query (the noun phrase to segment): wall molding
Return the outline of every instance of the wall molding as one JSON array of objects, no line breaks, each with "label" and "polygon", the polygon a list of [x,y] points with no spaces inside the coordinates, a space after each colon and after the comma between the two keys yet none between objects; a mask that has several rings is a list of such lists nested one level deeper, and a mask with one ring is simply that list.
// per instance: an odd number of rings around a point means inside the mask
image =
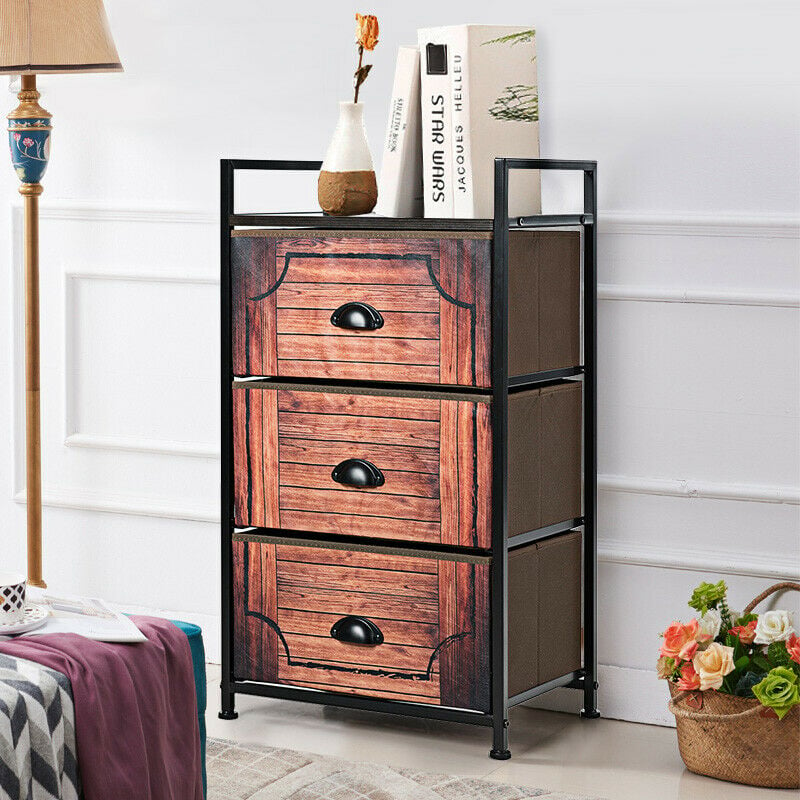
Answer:
[{"label": "wall molding", "polygon": [[[600,211],[597,229],[601,235],[711,236],[758,238],[800,238],[800,216],[783,214],[710,214],[682,212],[637,213],[623,210]],[[218,213],[186,208],[100,204],[96,201],[91,202],[55,199],[43,201],[39,214],[42,219],[81,221],[147,223],[171,223],[205,225],[219,225]]]},{"label": "wall molding", "polygon": [[606,474],[602,474],[597,476],[599,490],[629,493],[679,497],[690,499],[695,498],[800,505],[800,488],[792,486],[714,482],[698,480],[669,479]]},{"label": "wall molding", "polygon": [[720,548],[712,550],[692,547],[688,549],[684,544],[679,548],[637,543],[621,540],[601,538],[598,543],[598,561],[602,563],[714,574],[735,575],[769,579],[800,580],[800,562],[792,560],[790,556],[775,558],[751,552],[735,551]]},{"label": "wall molding", "polygon": [[129,223],[215,225],[219,224],[218,214],[205,212],[199,210],[164,207],[140,206],[117,206],[66,200],[57,200],[40,204],[40,219],[93,222],[122,222]]},{"label": "wall molding", "polygon": [[[42,501],[44,506],[105,513],[110,513],[214,523],[219,523],[220,519],[219,508],[217,504],[173,502],[165,498],[153,498],[111,493],[100,493],[79,489],[53,489],[44,487]],[[22,505],[27,502],[25,490],[15,492],[13,500]]]},{"label": "wall molding", "polygon": [[64,403],[63,414],[64,446],[110,451],[109,450],[184,457],[211,458],[219,457],[219,447],[209,443],[111,435],[98,435],[80,431],[76,422],[77,394],[75,383],[75,340],[73,326],[77,317],[75,287],[78,282],[85,281],[133,282],[138,283],[196,285],[219,285],[219,277],[197,274],[106,272],[79,270],[65,270],[63,290],[64,315],[63,358]]},{"label": "wall molding", "polygon": [[104,436],[81,433],[73,433],[67,435],[64,440],[64,446],[110,451],[118,451],[210,459],[219,459],[221,449],[201,442],[179,441],[120,436]]},{"label": "wall molding", "polygon": [[786,308],[800,308],[800,293],[788,292],[763,292],[756,290],[707,290],[625,284],[598,284],[598,300],[669,303],[722,305],[731,306],[752,306]]},{"label": "wall molding", "polygon": [[682,213],[667,213],[639,214],[622,210],[605,212],[601,210],[598,216],[598,234],[622,235],[677,236],[800,239],[800,216],[775,214],[735,214],[713,215]]},{"label": "wall molding", "polygon": [[[600,563],[727,575],[738,575],[771,579],[789,579],[800,580],[800,566],[783,559],[773,558],[752,552],[712,550],[682,546],[679,551],[657,544],[636,543],[610,538],[601,538],[598,544],[598,559]],[[81,490],[54,490],[45,488],[42,501],[45,506],[95,512],[166,518],[219,524],[219,508],[215,505],[176,503],[163,498],[156,499],[126,495],[97,493]],[[23,505],[26,501],[25,491],[19,491],[14,496],[14,501]]]}]

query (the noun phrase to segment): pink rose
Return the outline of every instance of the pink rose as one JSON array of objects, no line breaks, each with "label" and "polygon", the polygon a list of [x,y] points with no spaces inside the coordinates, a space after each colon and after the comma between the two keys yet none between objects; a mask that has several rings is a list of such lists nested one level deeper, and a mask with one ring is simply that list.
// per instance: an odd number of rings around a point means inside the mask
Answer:
[{"label": "pink rose", "polygon": [[786,647],[791,659],[800,665],[800,637],[794,634],[786,641]]},{"label": "pink rose", "polygon": [[659,655],[686,660],[692,659],[698,647],[697,639],[700,632],[698,621],[694,619],[686,625],[676,621],[672,623],[663,633],[664,642]]},{"label": "pink rose", "polygon": [[27,147],[30,147],[34,145],[34,141],[29,137],[26,137],[23,141],[23,145]]},{"label": "pink rose", "polygon": [[13,137],[15,141],[19,141],[21,137],[21,134],[19,133],[15,133],[14,132]]},{"label": "pink rose", "polygon": [[680,677],[677,683],[677,688],[681,690],[688,691],[696,690],[700,688],[700,678],[691,662],[686,662],[681,668],[680,673]]}]

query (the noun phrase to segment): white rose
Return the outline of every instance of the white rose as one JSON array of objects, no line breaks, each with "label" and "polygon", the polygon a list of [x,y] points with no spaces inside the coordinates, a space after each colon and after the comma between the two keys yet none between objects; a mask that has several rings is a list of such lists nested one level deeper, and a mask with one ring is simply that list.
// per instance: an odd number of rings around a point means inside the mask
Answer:
[{"label": "white rose", "polygon": [[719,610],[715,608],[709,608],[703,616],[698,619],[701,636],[712,642],[719,634],[721,626],[721,614]]},{"label": "white rose", "polygon": [[791,618],[789,612],[782,610],[772,610],[759,614],[757,622],[754,642],[757,644],[767,645],[773,642],[788,640],[795,631],[791,623]]}]

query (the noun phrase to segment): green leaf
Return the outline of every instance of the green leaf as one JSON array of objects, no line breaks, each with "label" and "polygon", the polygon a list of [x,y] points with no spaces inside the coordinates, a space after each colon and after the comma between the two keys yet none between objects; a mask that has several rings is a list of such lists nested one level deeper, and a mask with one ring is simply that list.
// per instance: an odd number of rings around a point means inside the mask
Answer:
[{"label": "green leaf", "polygon": [[714,584],[703,582],[695,588],[688,604],[702,615],[710,608],[716,608],[722,603],[724,609],[727,610],[724,603],[727,589],[724,579]]},{"label": "green leaf", "polygon": [[758,668],[761,671],[765,673],[769,672],[771,668],[769,661],[761,654],[755,654],[752,659],[752,664]]},{"label": "green leaf", "polygon": [[744,655],[735,660],[734,666],[736,670],[742,669],[750,663],[750,659],[748,655]]}]

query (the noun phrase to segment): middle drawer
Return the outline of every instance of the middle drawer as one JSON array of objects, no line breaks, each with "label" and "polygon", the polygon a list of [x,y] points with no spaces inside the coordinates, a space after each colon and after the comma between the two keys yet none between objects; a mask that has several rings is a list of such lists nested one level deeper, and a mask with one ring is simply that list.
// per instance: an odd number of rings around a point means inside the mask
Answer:
[{"label": "middle drawer", "polygon": [[349,389],[344,393],[328,387],[321,391],[248,383],[234,386],[235,525],[253,526],[486,548],[490,547],[491,444],[489,405],[478,400],[365,394]]}]

